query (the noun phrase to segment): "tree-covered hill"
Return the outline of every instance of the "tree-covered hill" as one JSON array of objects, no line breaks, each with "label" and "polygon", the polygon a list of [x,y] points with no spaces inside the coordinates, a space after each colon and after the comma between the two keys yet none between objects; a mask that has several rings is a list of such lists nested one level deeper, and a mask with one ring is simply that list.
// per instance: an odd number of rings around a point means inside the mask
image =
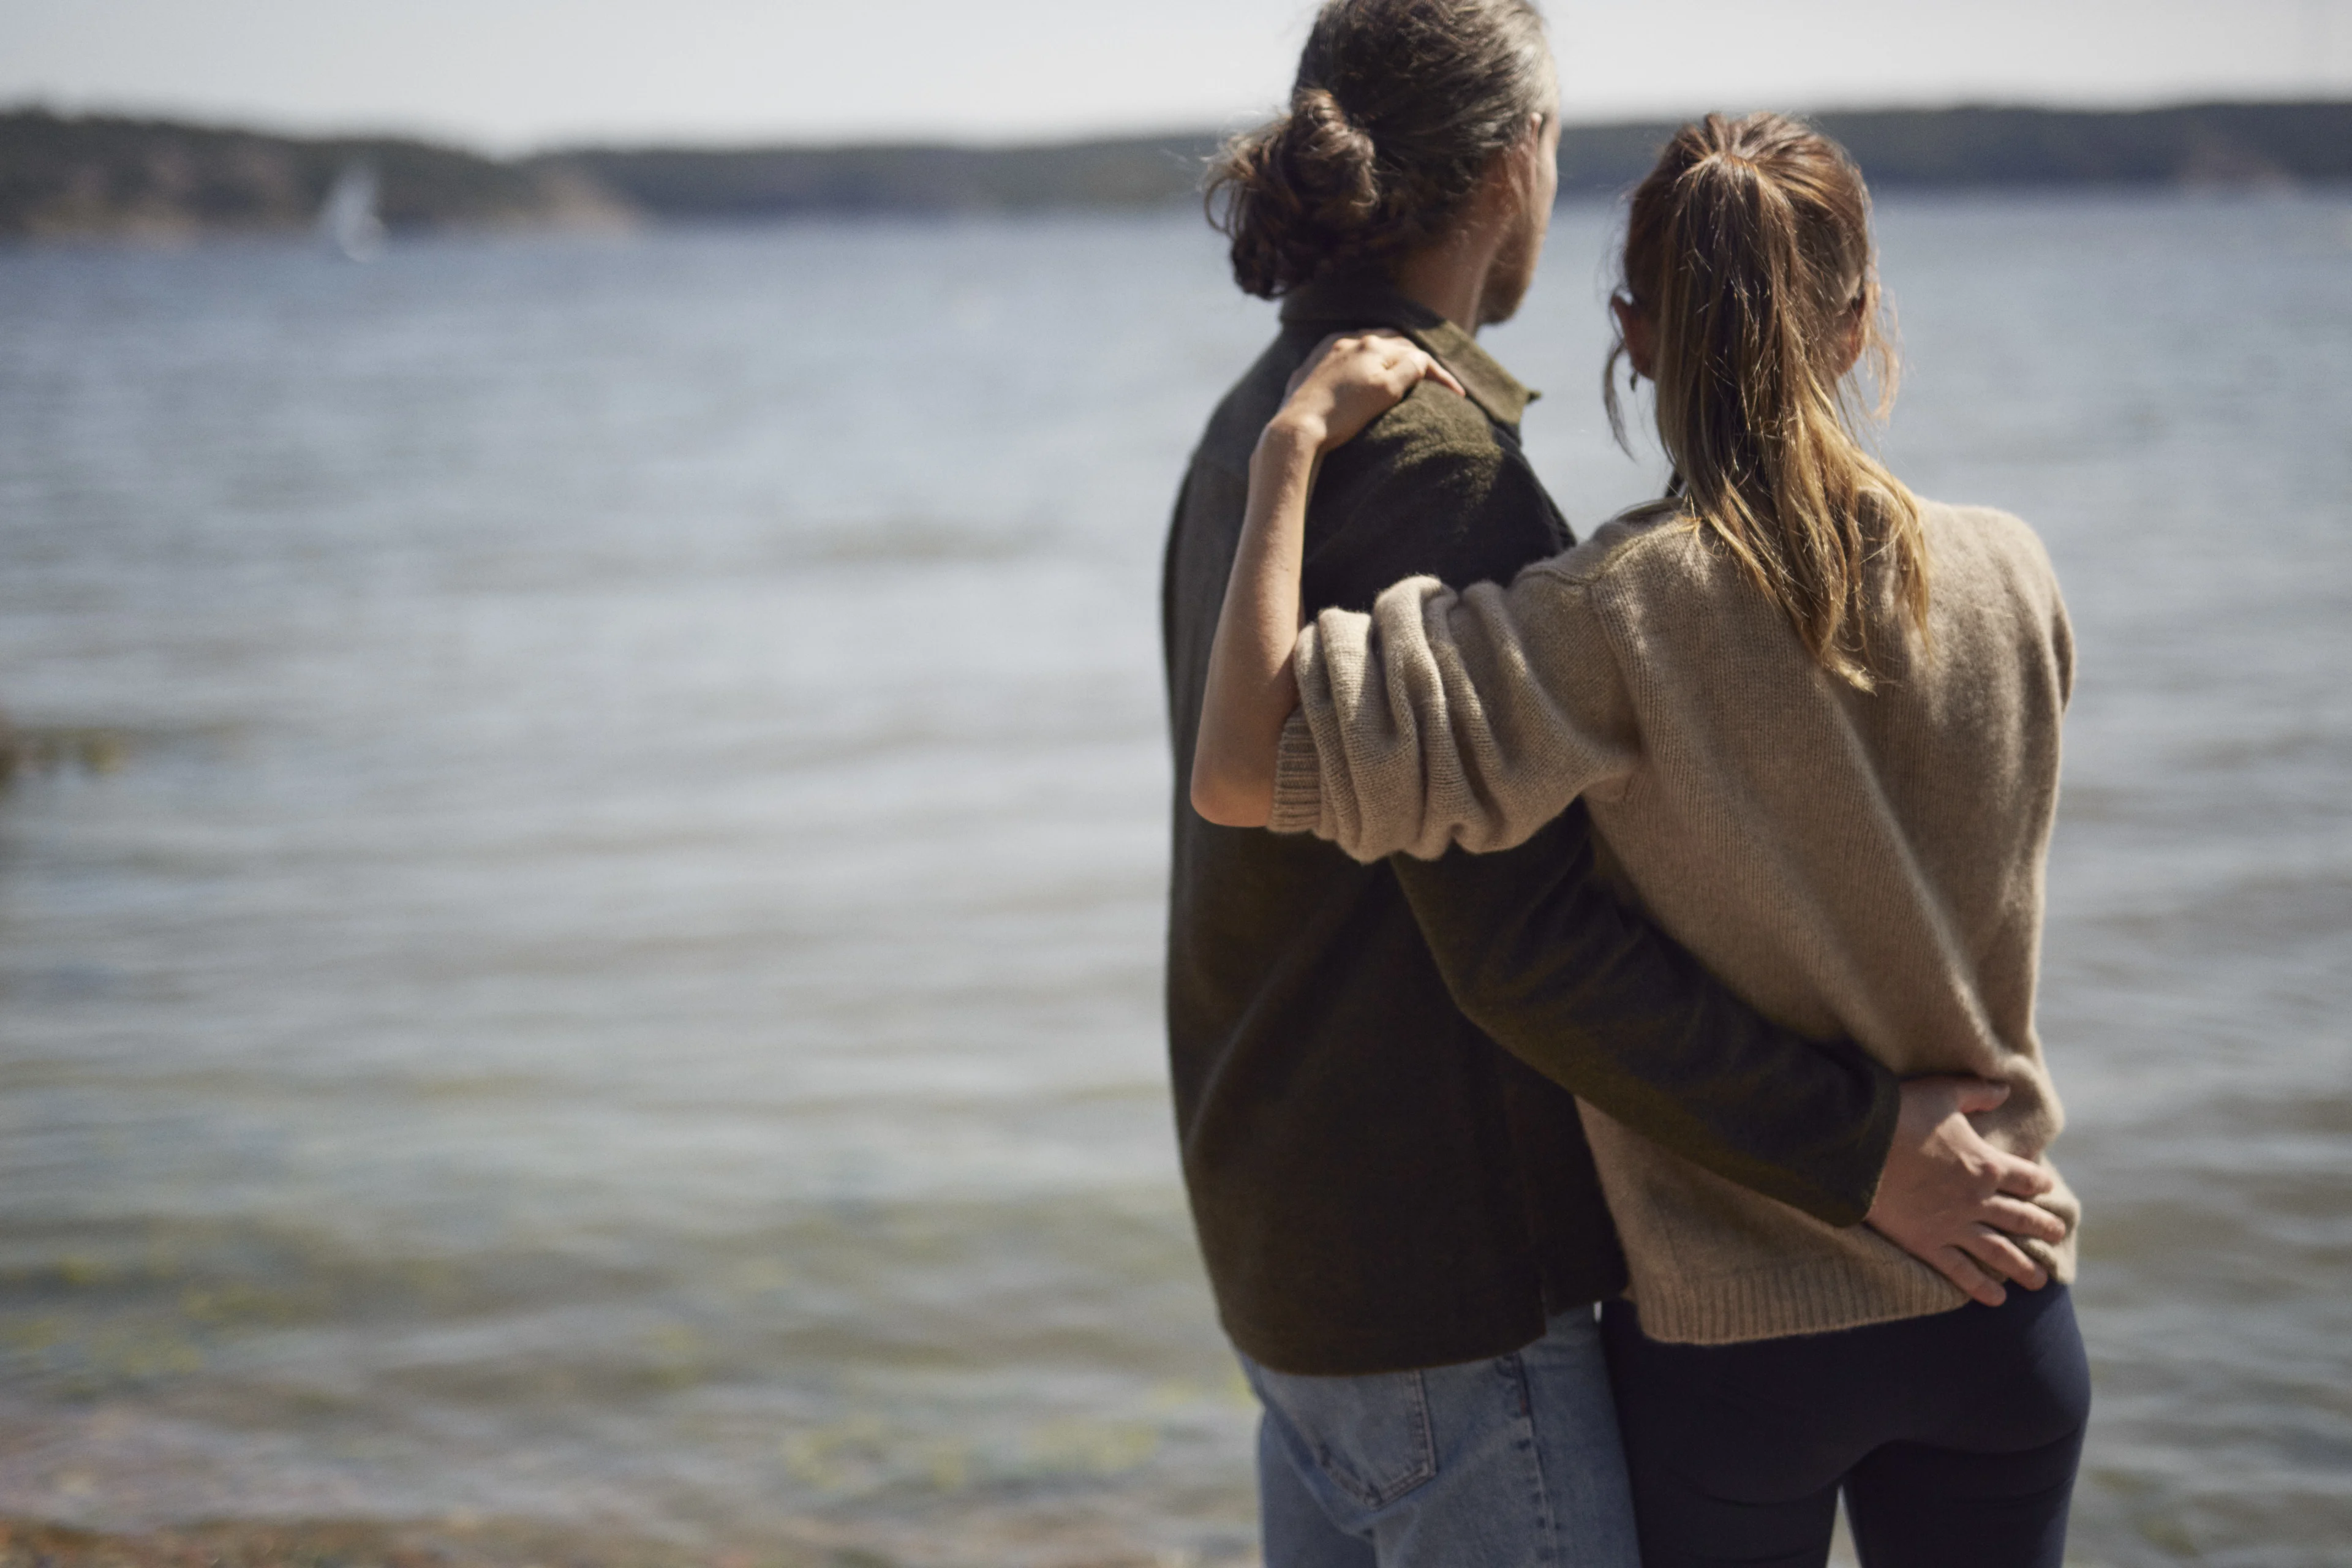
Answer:
[{"label": "tree-covered hill", "polygon": [[394,229],[536,225],[628,216],[593,184],[564,169],[496,161],[458,150],[410,140],[382,138],[292,138],[244,130],[104,116],[66,117],[30,109],[0,114],[0,237],[177,237],[195,235],[298,230],[313,224],[334,182],[347,168],[364,167],[375,175],[378,216]]},{"label": "tree-covered hill", "polygon": [[[506,162],[416,141],[380,138],[294,138],[227,128],[24,110],[0,114],[0,237],[150,237],[299,229],[311,224],[340,174],[363,166],[375,176],[380,217],[394,230],[641,222],[759,220],[820,214],[945,214],[1151,206],[1193,200],[1216,139],[1208,132],[999,148],[919,144],[724,149],[584,147]],[[2352,101],[2203,104],[2132,112],[2002,108],[1826,112],[1817,121],[1852,149],[1876,187],[2323,184],[2352,181]],[[1672,125],[1661,122],[1569,126],[1560,144],[1562,191],[1575,195],[1616,192],[1638,177]]]}]

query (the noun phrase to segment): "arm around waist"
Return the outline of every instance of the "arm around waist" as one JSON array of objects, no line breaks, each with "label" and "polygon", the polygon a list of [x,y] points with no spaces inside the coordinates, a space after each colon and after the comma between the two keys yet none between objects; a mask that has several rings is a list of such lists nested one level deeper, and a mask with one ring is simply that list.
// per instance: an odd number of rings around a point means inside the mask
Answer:
[{"label": "arm around waist", "polygon": [[1585,814],[1572,809],[1508,854],[1391,860],[1456,1005],[1506,1048],[1615,1119],[1721,1176],[1840,1226],[1859,1223],[1870,1210],[1901,1111],[1901,1085],[1891,1072],[1852,1044],[1811,1042],[1759,1016],[1678,944],[1621,904],[1597,876]]}]

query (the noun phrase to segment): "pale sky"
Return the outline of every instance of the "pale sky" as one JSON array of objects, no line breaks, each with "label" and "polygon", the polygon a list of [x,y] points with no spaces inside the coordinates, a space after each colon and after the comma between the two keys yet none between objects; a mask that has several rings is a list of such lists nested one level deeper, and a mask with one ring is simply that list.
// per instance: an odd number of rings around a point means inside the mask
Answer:
[{"label": "pale sky", "polygon": [[[1283,96],[1312,6],[1307,0],[0,0],[0,103],[173,113],[298,130],[392,129],[511,151],[580,140],[729,142],[919,137],[992,141],[1234,124],[1259,115]],[[2137,105],[2214,96],[2352,95],[2352,0],[1551,0],[1548,6],[1571,120],[1771,106],[1799,110],[1963,101]]]}]

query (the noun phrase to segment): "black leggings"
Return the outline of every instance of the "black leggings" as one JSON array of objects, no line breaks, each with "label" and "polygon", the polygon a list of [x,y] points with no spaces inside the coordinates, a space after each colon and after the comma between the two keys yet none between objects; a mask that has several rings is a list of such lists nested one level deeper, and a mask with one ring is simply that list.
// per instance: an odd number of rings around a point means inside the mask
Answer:
[{"label": "black leggings", "polygon": [[1828,1553],[1841,1487],[1864,1568],[2061,1568],[2068,1506],[2090,1402],[2088,1370],[2068,1294],[2056,1284],[2033,1292],[2012,1288],[2002,1308],[1968,1305],[1943,1314],[1827,1334],[1712,1346],[1665,1344],[1643,1337],[1631,1305],[1614,1301],[1603,1310],[1603,1331],[1631,1473],[1644,1568],[1739,1563],[1744,1568],[1820,1568]]}]

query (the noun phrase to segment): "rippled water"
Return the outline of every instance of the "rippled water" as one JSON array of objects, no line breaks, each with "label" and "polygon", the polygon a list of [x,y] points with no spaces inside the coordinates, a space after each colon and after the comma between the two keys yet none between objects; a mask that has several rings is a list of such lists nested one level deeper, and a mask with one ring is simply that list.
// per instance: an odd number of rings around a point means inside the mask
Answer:
[{"label": "rippled water", "polygon": [[[1153,595],[1166,506],[1200,418],[1268,330],[1195,223],[1175,217],[955,226],[805,226],[634,240],[412,244],[355,268],[294,248],[0,253],[0,704],[43,748],[0,802],[0,1510],[119,1528],[209,1516],[535,1517],[713,1542],[801,1538],[925,1563],[1219,1562],[1251,1553],[1246,1405],[1214,1329],[1174,1176],[1156,1018],[1166,784]],[[2051,540],[2084,647],[2050,927],[2045,1033],[2075,1121],[2061,1152],[2091,1208],[2081,1300],[2102,1398],[2076,1534],[2084,1563],[2319,1563],[2352,1529],[2352,201],[1897,201],[1882,220],[1914,369],[1889,450],[1921,489],[2017,509]],[[1498,354],[1553,394],[1529,418],[1531,449],[1580,522],[1647,492],[1656,470],[1608,449],[1596,409],[1598,211],[1565,211],[1529,318],[1491,335]]]}]

